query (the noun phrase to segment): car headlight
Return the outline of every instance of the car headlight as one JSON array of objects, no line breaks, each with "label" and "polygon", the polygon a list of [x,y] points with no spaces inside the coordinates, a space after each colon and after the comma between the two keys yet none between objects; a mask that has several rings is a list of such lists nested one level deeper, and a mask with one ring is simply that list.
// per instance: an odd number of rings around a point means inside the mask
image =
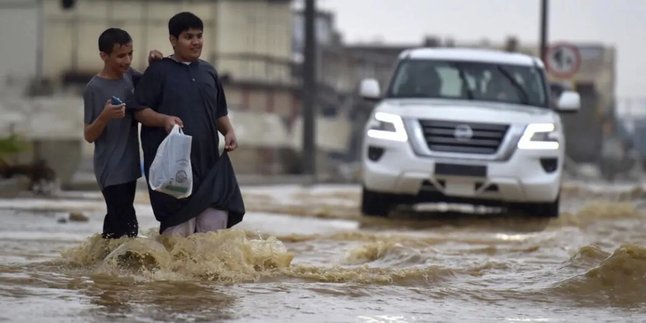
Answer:
[{"label": "car headlight", "polygon": [[556,130],[555,124],[551,123],[534,123],[528,125],[525,130],[518,143],[518,149],[539,150],[554,150],[559,149],[559,134]]},{"label": "car headlight", "polygon": [[381,112],[376,112],[374,118],[371,122],[367,135],[372,138],[390,140],[402,142],[406,142],[408,138],[402,119],[399,115]]}]

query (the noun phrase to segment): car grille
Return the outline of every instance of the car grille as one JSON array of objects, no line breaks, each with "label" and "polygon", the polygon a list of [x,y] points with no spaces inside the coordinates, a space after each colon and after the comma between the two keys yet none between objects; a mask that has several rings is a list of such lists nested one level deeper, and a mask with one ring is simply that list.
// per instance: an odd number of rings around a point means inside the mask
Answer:
[{"label": "car grille", "polygon": [[475,154],[493,154],[497,152],[510,125],[466,122],[459,122],[435,120],[420,120],[420,122],[427,145],[430,150],[438,152],[466,153]]}]

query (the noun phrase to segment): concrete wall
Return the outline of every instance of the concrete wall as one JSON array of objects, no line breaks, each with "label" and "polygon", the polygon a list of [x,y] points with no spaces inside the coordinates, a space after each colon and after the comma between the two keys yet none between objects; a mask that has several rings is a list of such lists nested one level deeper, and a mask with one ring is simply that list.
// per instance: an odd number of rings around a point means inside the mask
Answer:
[{"label": "concrete wall", "polygon": [[56,173],[57,177],[62,184],[67,184],[77,169],[83,156],[83,116],[82,99],[77,97],[67,97],[43,98],[9,100],[4,97],[0,102],[0,129],[0,138],[13,134],[17,135],[27,143],[26,149],[18,154],[8,157],[7,161],[12,164],[28,164],[43,159]]},{"label": "concrete wall", "polygon": [[38,9],[36,0],[23,0],[21,1],[0,1],[0,45],[0,57],[2,57],[2,62],[0,62],[0,96],[4,97],[11,96],[15,97],[23,94],[25,89],[31,78],[35,77],[37,72],[38,24]]},{"label": "concrete wall", "polygon": [[135,54],[133,66],[142,71],[147,64],[146,59],[148,50],[155,48],[160,50],[165,54],[172,54],[172,49],[168,40],[168,19],[176,13],[185,10],[194,12],[204,20],[206,41],[202,52],[206,54],[212,51],[213,42],[209,37],[213,37],[215,26],[213,19],[214,9],[206,3],[191,3],[160,1],[119,1],[87,0],[76,2],[75,8],[71,10],[63,10],[60,6],[58,1],[45,1],[45,36],[44,49],[45,53],[44,62],[46,76],[56,80],[65,72],[69,71],[92,72],[98,71],[102,65],[99,56],[97,40],[101,32],[110,27],[117,27],[122,28],[129,32],[133,39]]},{"label": "concrete wall", "polygon": [[227,0],[215,1],[182,1],[136,0],[126,1],[86,0],[77,2],[73,10],[63,10],[58,1],[44,1],[45,18],[44,57],[45,75],[55,80],[59,80],[62,74],[69,71],[94,72],[101,68],[97,42],[98,37],[102,31],[109,27],[118,27],[127,30],[133,38],[135,52],[134,67],[140,70],[145,69],[147,52],[151,49],[159,49],[165,54],[172,54],[172,49],[168,40],[167,22],[171,16],[182,11],[191,11],[200,17],[204,23],[205,39],[202,58],[215,64],[220,74],[229,74],[236,79],[267,79],[291,82],[289,66],[285,64],[268,64],[266,60],[241,60],[239,56],[244,55],[270,58],[287,63],[291,57],[291,25],[289,1],[252,0],[244,1]]},{"label": "concrete wall", "polygon": [[285,84],[292,84],[293,80],[291,76],[292,22],[289,1],[231,1],[218,1],[217,20],[217,44],[214,58],[218,63],[221,73],[228,73],[236,80],[249,80],[269,82],[279,82]]}]

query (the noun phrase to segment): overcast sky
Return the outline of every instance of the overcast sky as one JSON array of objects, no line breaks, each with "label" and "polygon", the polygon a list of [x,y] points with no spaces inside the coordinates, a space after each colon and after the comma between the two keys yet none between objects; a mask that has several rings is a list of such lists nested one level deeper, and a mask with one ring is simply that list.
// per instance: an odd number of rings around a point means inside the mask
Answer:
[{"label": "overcast sky", "polygon": [[[345,41],[349,43],[379,41],[391,43],[420,43],[425,35],[436,35],[442,38],[454,38],[456,42],[477,41],[486,38],[494,42],[502,42],[509,36],[515,35],[523,44],[538,44],[539,37],[540,0],[318,0],[317,6],[335,12],[337,29],[343,34]],[[549,41],[567,41],[597,43],[616,47],[617,52],[617,97],[646,97],[646,0],[550,0]]]}]

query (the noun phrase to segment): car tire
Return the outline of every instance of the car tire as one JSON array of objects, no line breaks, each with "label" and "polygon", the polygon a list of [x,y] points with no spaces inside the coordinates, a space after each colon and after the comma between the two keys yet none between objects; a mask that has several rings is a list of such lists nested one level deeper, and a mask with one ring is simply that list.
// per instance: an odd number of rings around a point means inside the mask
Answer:
[{"label": "car tire", "polygon": [[520,211],[529,215],[539,217],[551,218],[555,218],[559,216],[560,197],[553,202],[543,203],[524,203],[519,206]]},{"label": "car tire", "polygon": [[383,217],[387,216],[391,209],[393,205],[393,199],[391,194],[375,192],[363,187],[362,190],[361,211],[363,215],[368,216],[376,216]]},{"label": "car tire", "polygon": [[539,207],[540,210],[541,208],[541,214],[538,214],[539,216],[551,218],[556,218],[559,216],[560,208],[560,200],[558,197],[554,202],[548,203],[542,203]]}]

